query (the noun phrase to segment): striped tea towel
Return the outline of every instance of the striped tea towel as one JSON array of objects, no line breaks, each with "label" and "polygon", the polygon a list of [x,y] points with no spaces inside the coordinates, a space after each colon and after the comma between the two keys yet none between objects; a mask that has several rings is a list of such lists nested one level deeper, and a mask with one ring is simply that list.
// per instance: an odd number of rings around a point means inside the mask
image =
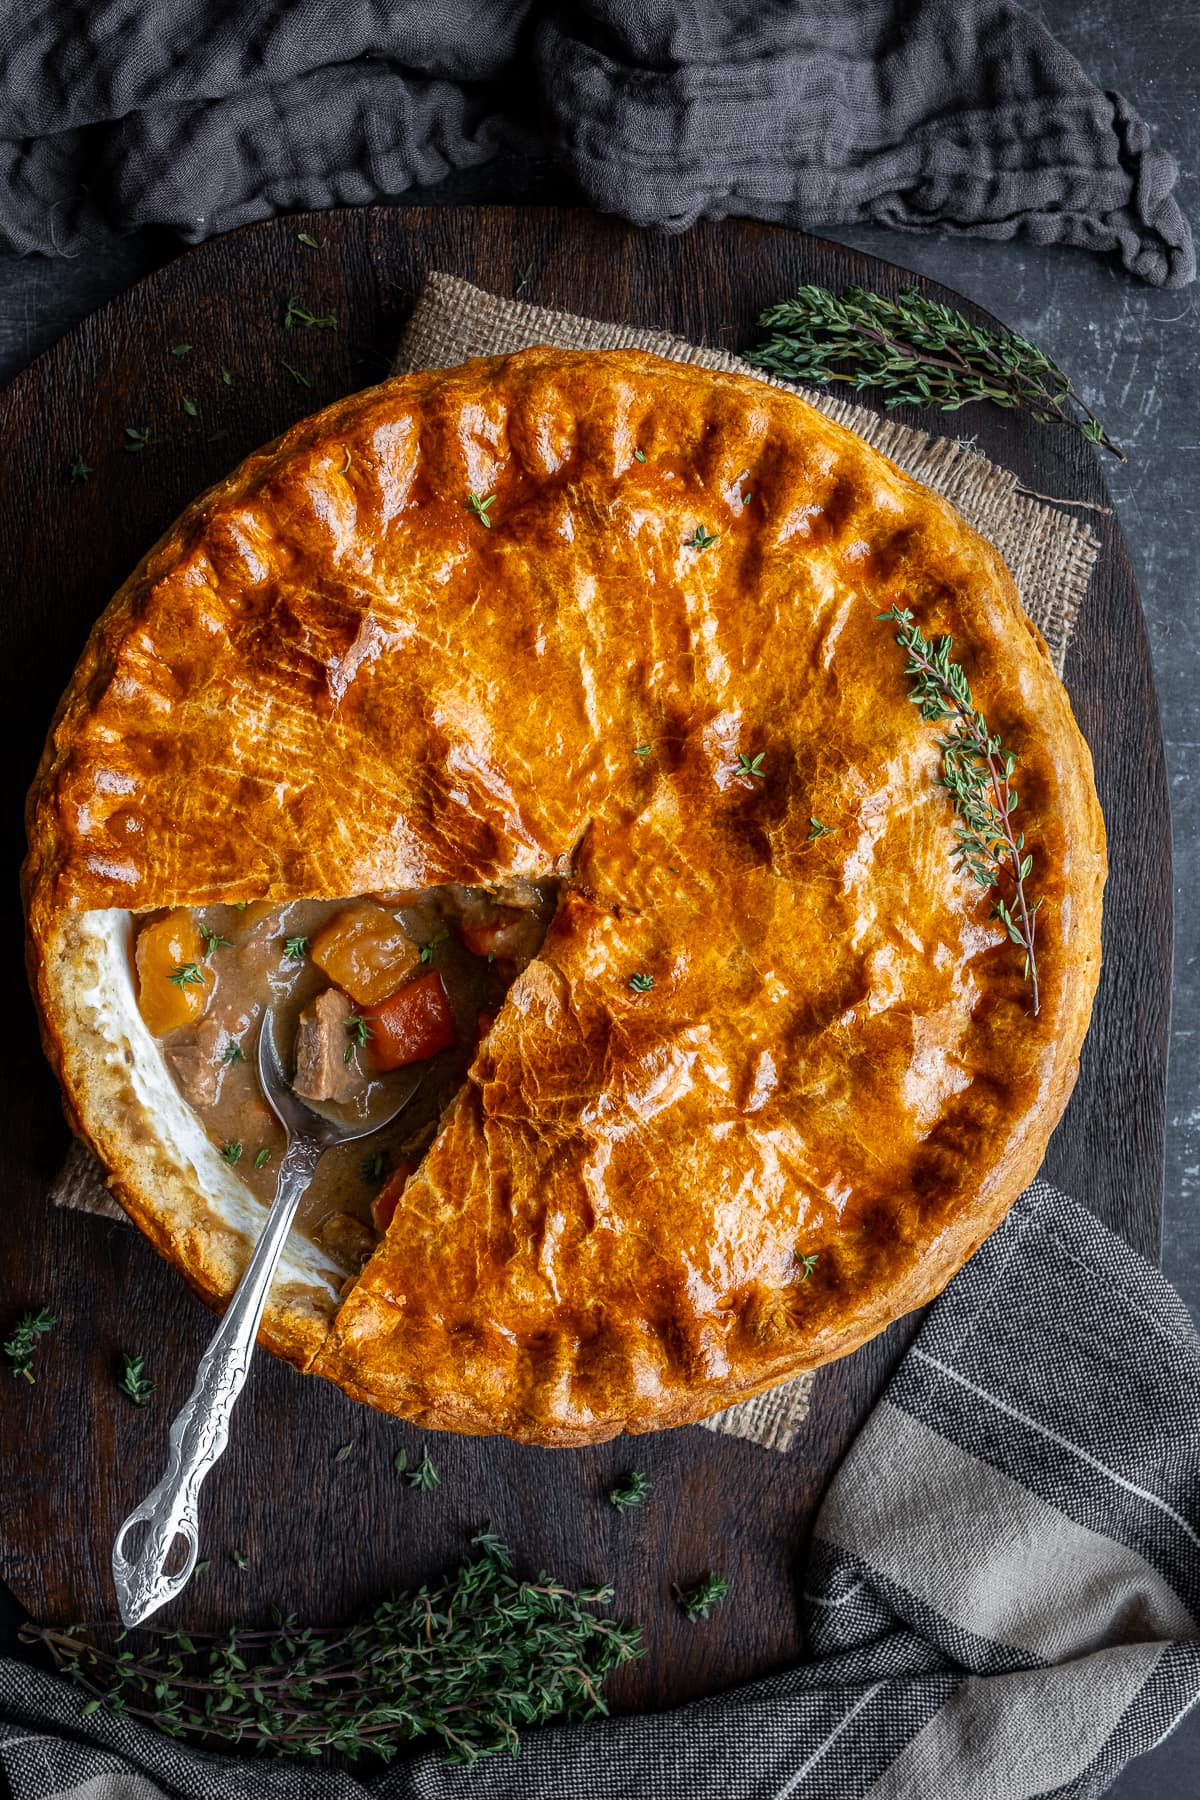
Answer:
[{"label": "striped tea towel", "polygon": [[1200,1696],[1200,1342],[1174,1290],[1151,1266],[1075,1203],[1039,1180],[940,1298],[832,1484],[817,1523],[804,1591],[811,1658],[799,1667],[666,1714],[530,1733],[516,1762],[503,1756],[463,1772],[424,1755],[397,1764],[367,1786],[343,1769],[239,1761],[197,1753],[128,1719],[80,1715],[80,1694],[58,1678],[0,1661],[0,1765],[14,1800],[303,1800],[654,1800],[1080,1800],[1101,1794],[1131,1758],[1158,1743]]}]

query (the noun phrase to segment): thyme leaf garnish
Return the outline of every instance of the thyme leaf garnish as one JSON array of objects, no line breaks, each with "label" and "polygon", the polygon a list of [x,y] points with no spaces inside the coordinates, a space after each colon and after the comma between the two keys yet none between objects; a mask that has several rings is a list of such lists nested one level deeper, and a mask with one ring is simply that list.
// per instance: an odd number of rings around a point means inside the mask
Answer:
[{"label": "thyme leaf garnish", "polygon": [[730,1583],[723,1577],[711,1571],[691,1589],[683,1590],[673,1585],[673,1592],[681,1610],[691,1624],[708,1618],[713,1609],[724,1601],[729,1591]]},{"label": "thyme leaf garnish", "polygon": [[9,1339],[2,1346],[3,1354],[9,1363],[14,1377],[21,1377],[31,1384],[35,1383],[36,1377],[33,1371],[33,1361],[38,1347],[38,1339],[50,1331],[57,1323],[57,1317],[44,1308],[35,1313],[27,1313],[22,1316]]},{"label": "thyme leaf garnish", "polygon": [[927,722],[954,721],[947,737],[937,739],[944,769],[938,783],[949,793],[961,826],[955,833],[954,865],[966,869],[984,890],[998,885],[1002,876],[1012,876],[1012,898],[998,897],[991,914],[1003,925],[1009,940],[1024,951],[1024,977],[1031,985],[1033,1014],[1039,1012],[1039,986],[1035,951],[1036,917],[1042,900],[1030,905],[1025,885],[1034,863],[1026,849],[1024,833],[1014,832],[1012,820],[1019,798],[1011,783],[1018,759],[990,731],[984,717],[976,707],[962,665],[951,661],[952,638],[948,635],[929,641],[913,622],[912,612],[894,605],[877,618],[897,624],[896,642],[909,656],[904,673],[911,678],[910,698]]},{"label": "thyme leaf garnish", "polygon": [[148,427],[138,427],[127,425],[124,431],[125,440],[123,446],[126,451],[132,453],[138,453],[145,450],[150,440],[152,430]]},{"label": "thyme leaf garnish", "polygon": [[858,287],[848,287],[838,296],[821,286],[801,286],[794,298],[765,310],[756,323],[770,334],[765,343],[746,353],[746,360],[786,379],[881,389],[888,409],[903,404],[953,411],[979,400],[1026,412],[1038,422],[1062,424],[1126,460],[1063,370],[1029,340],[1008,330],[991,331],[972,325],[961,313],[927,298],[908,286],[893,300]]},{"label": "thyme leaf garnish", "polygon": [[[574,1590],[544,1575],[528,1581],[511,1572],[511,1558],[503,1543],[485,1531],[458,1569],[416,1591],[399,1593],[356,1621],[334,1631],[306,1628],[293,1616],[279,1616],[271,1627],[188,1634],[151,1627],[119,1636],[113,1626],[64,1628],[25,1624],[21,1640],[42,1646],[81,1689],[81,1710],[91,1715],[103,1708],[148,1721],[171,1736],[312,1759],[331,1749],[353,1759],[369,1754],[390,1763],[413,1738],[431,1738],[446,1758],[461,1765],[518,1746],[518,1728],[603,1715],[602,1684],[609,1673],[643,1653],[639,1632],[597,1611],[613,1599],[610,1587]],[[235,1551],[237,1567],[249,1560]]]},{"label": "thyme leaf garnish", "polygon": [[369,1183],[381,1180],[385,1169],[385,1158],[380,1150],[363,1156],[360,1161],[360,1171],[363,1181]]},{"label": "thyme leaf garnish", "polygon": [[473,492],[469,496],[466,504],[468,509],[473,512],[483,525],[490,529],[493,521],[488,515],[488,509],[495,503],[496,495],[481,496]]},{"label": "thyme leaf garnish", "polygon": [[685,547],[694,548],[698,550],[705,550],[717,541],[719,534],[709,534],[703,526],[698,526],[693,536],[685,542]]},{"label": "thyme leaf garnish", "polygon": [[814,817],[810,815],[810,830],[806,841],[814,842],[823,836],[831,834],[835,828],[826,826]]},{"label": "thyme leaf garnish", "polygon": [[182,342],[174,345],[170,346],[170,355],[177,358],[181,358],[187,356],[191,351],[193,347],[190,343]]},{"label": "thyme leaf garnish", "polygon": [[298,384],[310,390],[313,382],[297,368],[281,358],[282,365]]},{"label": "thyme leaf garnish", "polygon": [[374,1021],[351,1012],[345,1021],[345,1027],[349,1040],[344,1053],[344,1062],[349,1063],[353,1056],[355,1047],[365,1048],[374,1034],[373,1027]]},{"label": "thyme leaf garnish", "polygon": [[181,403],[185,414],[193,418],[199,418],[199,410],[197,405],[193,398],[188,395],[183,395]]},{"label": "thyme leaf garnish", "polygon": [[318,250],[322,247],[319,241],[307,232],[299,232],[297,235],[297,241],[302,245],[311,249]]},{"label": "thyme leaf garnish", "polygon": [[208,979],[207,974],[200,964],[192,962],[175,965],[168,979],[172,985],[176,985],[181,992],[187,987],[193,985],[201,985]]},{"label": "thyme leaf garnish", "polygon": [[119,1390],[138,1407],[144,1407],[156,1392],[156,1382],[144,1373],[145,1360],[143,1356],[135,1356],[123,1352],[122,1359],[122,1372],[118,1384]]},{"label": "thyme leaf garnish", "polygon": [[643,994],[653,989],[655,985],[654,978],[646,973],[639,971],[630,975],[627,986],[636,993]]},{"label": "thyme leaf garnish", "polygon": [[262,1169],[270,1159],[271,1153],[269,1147],[263,1147],[257,1153],[254,1160],[254,1167],[257,1169]]},{"label": "thyme leaf garnish", "polygon": [[227,1066],[245,1061],[245,1053],[240,1043],[232,1039],[226,1046],[221,1059],[223,1064]]},{"label": "thyme leaf garnish", "polygon": [[95,471],[86,461],[81,453],[72,462],[69,469],[69,479],[72,484],[88,481]]},{"label": "thyme leaf garnish", "polygon": [[205,945],[204,953],[207,957],[217,949],[223,947],[232,947],[232,941],[203,924],[199,924],[198,928]]},{"label": "thyme leaf garnish", "polygon": [[641,1505],[652,1490],[653,1483],[641,1470],[633,1470],[609,1491],[608,1498],[611,1505],[621,1513]]},{"label": "thyme leaf garnish", "polygon": [[425,943],[420,947],[419,962],[426,965],[432,963],[436,947],[448,939],[449,933],[445,925],[439,927]]},{"label": "thyme leaf garnish", "polygon": [[301,960],[308,954],[309,940],[307,936],[290,936],[285,938],[283,955],[285,959],[295,961]]},{"label": "thyme leaf garnish", "polygon": [[230,1166],[234,1166],[240,1160],[243,1153],[243,1147],[240,1141],[233,1140],[225,1143],[221,1150],[222,1157]]},{"label": "thyme leaf garnish", "polygon": [[814,1252],[802,1255],[798,1260],[799,1276],[800,1283],[806,1282],[811,1275],[819,1259],[819,1253]]},{"label": "thyme leaf garnish", "polygon": [[744,752],[739,751],[737,773],[747,775],[760,780],[766,780],[766,773],[763,767],[765,753],[759,753],[753,757]]}]

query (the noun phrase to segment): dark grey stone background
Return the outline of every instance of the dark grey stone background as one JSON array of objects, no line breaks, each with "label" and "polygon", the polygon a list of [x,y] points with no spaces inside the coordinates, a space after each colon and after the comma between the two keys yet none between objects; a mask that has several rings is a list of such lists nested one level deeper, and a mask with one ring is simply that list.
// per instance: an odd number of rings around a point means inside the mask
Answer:
[{"label": "dark grey stone background", "polygon": [[[1200,741],[1200,647],[1193,621],[1200,548],[1200,282],[1183,292],[1159,293],[1080,251],[893,234],[873,227],[826,234],[957,288],[1039,343],[1067,369],[1130,459],[1124,466],[1105,458],[1105,471],[1131,551],[1146,614],[1161,700],[1172,799],[1177,914],[1172,1055],[1168,1103],[1164,1267],[1200,1320],[1200,1096],[1196,1065],[1200,1015],[1200,918],[1192,897],[1200,877],[1200,787],[1191,778]],[[1043,0],[1029,9],[1068,46],[1099,85],[1122,90],[1181,163],[1180,197],[1194,229],[1200,229],[1200,5],[1194,0]],[[97,247],[74,261],[0,259],[0,380],[7,380],[76,321],[174,253],[172,241],[155,233]],[[574,187],[547,163],[521,157],[460,176],[409,199],[522,203],[575,201]],[[1200,1712],[1198,1708],[1168,1742],[1133,1766],[1111,1792],[1122,1800],[1164,1800],[1200,1793]]]}]

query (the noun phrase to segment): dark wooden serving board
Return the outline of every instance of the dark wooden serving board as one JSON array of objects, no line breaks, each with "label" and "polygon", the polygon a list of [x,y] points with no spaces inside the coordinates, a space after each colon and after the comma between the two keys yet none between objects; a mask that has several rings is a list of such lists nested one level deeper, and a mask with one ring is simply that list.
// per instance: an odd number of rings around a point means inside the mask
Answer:
[{"label": "dark wooden serving board", "polygon": [[[275,221],[221,238],[182,256],[80,325],[15,381],[0,401],[5,476],[0,503],[3,716],[8,722],[3,827],[8,864],[0,1132],[5,1212],[0,1328],[45,1303],[62,1321],[39,1356],[36,1387],[0,1375],[4,1577],[17,1601],[42,1620],[112,1616],[109,1553],[116,1524],[161,1474],[168,1422],[187,1394],[213,1319],[132,1227],[50,1209],[45,1192],[68,1141],[24,986],[16,882],[23,798],[52,712],[94,618],[146,548],[196,492],[305,412],[382,376],[427,270],[452,270],[500,293],[744,348],[759,310],[805,281],[893,290],[911,278],[899,269],[790,231],[730,222],[667,238],[584,213],[544,209],[372,209]],[[729,1685],[792,1660],[801,1652],[798,1594],[808,1523],[830,1474],[914,1328],[908,1321],[818,1378],[813,1414],[787,1455],[691,1428],[569,1453],[524,1449],[503,1441],[430,1437],[442,1484],[434,1494],[413,1493],[392,1470],[395,1450],[420,1451],[418,1434],[263,1356],[240,1405],[230,1448],[205,1490],[202,1553],[212,1560],[171,1615],[192,1629],[265,1615],[271,1603],[331,1621],[452,1562],[484,1520],[517,1548],[521,1562],[574,1581],[616,1580],[620,1612],[645,1623],[650,1653],[612,1691],[617,1704],[650,1708]],[[1068,660],[1067,685],[1094,754],[1111,846],[1103,981],[1078,1088],[1048,1155],[1047,1171],[1150,1256],[1158,1253],[1171,926],[1168,812],[1158,716],[1143,621],[1125,547],[1111,514],[1095,513],[1104,548]],[[968,436],[1040,492],[1107,504],[1096,458],[1074,437],[992,409],[921,421]],[[684,1623],[669,1592],[712,1568],[731,1578],[730,1602],[702,1628]],[[120,1351],[144,1352],[159,1389],[150,1407],[137,1411],[114,1386]],[[637,1466],[653,1477],[654,1497],[642,1510],[620,1517],[602,1498],[616,1477]],[[337,313],[338,331],[283,331],[283,308],[293,293],[316,313]],[[152,432],[141,454],[122,449],[126,425]],[[71,485],[68,466],[82,453],[95,474]],[[960,297],[924,282],[930,293],[990,322]]]}]

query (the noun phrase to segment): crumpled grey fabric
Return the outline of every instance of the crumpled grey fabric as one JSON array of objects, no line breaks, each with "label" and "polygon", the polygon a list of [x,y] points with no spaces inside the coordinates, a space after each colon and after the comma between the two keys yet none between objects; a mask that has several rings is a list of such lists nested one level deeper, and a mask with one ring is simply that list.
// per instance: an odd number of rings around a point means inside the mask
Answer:
[{"label": "crumpled grey fabric", "polygon": [[64,0],[40,7],[0,0],[0,248],[75,255],[100,235],[158,224],[195,240],[281,211],[355,204],[403,194],[513,146],[557,157],[594,207],[677,230],[700,218],[735,214],[808,227],[854,222],[1071,245],[1117,254],[1128,270],[1157,286],[1182,287],[1196,274],[1192,236],[1172,192],[1177,167],[1122,95],[1100,92],[1061,45],[1011,0],[639,0],[345,0],[337,6],[304,0]]},{"label": "crumpled grey fabric", "polygon": [[16,1662],[0,1660],[0,1771],[14,1800],[545,1800],[1036,1800],[1095,1800],[1133,1756],[1156,1745],[1200,1697],[1200,1342],[1178,1297],[1158,1272],[1075,1202],[1038,1180],[938,1301],[834,1479],[816,1523],[802,1599],[810,1657],[796,1668],[667,1713],[528,1733],[518,1760],[502,1756],[462,1772],[425,1755],[404,1760],[366,1784],[345,1769],[204,1755],[129,1718],[80,1715],[80,1691]]}]

